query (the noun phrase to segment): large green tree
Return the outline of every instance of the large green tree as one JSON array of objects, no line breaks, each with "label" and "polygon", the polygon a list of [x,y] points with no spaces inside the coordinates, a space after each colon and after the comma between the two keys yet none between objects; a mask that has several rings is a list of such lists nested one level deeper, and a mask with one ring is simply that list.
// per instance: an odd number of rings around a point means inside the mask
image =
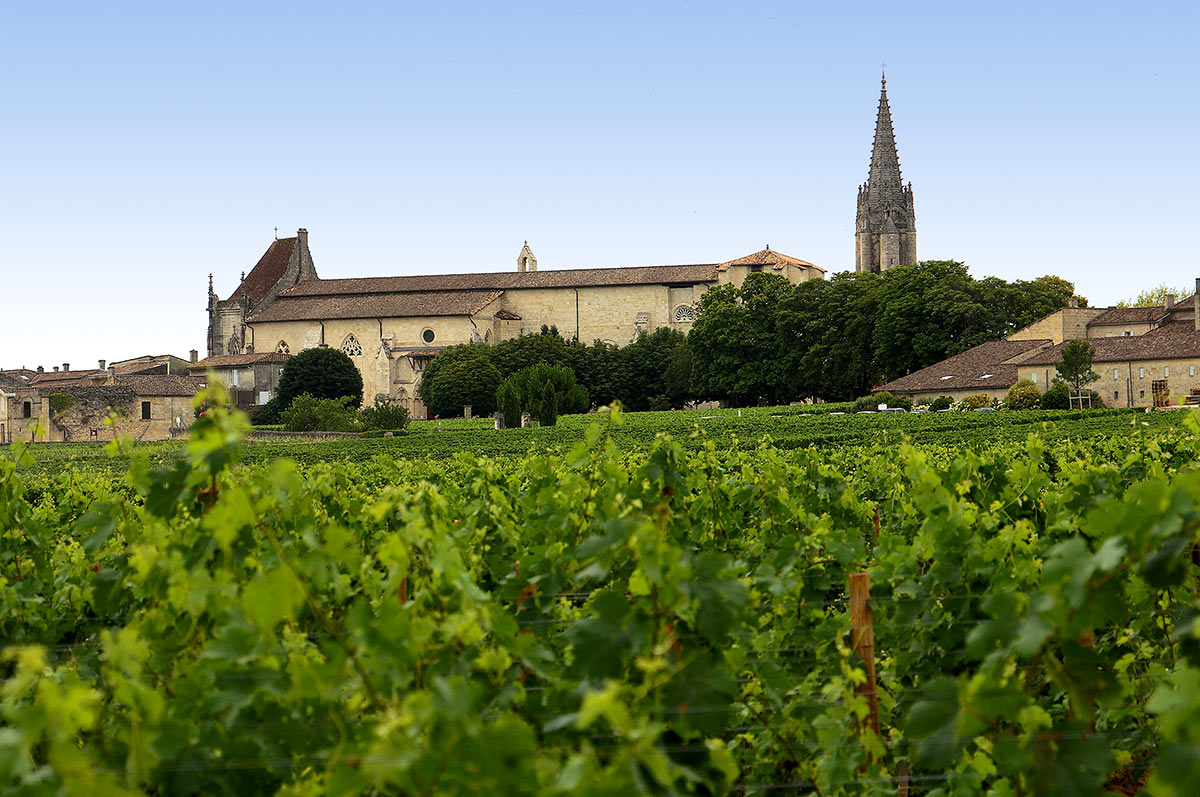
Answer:
[{"label": "large green tree", "polygon": [[1123,300],[1117,303],[1116,307],[1152,307],[1165,306],[1168,295],[1178,300],[1191,295],[1191,291],[1186,288],[1178,289],[1169,286],[1165,283],[1161,283],[1150,289],[1141,291],[1136,297],[1130,300]]},{"label": "large green tree", "polygon": [[450,347],[439,353],[425,369],[419,389],[419,395],[432,414],[441,417],[457,417],[463,414],[464,407],[471,406],[474,416],[489,415],[496,410],[495,394],[501,380],[501,374],[492,361],[488,346],[477,343]]},{"label": "large green tree", "polygon": [[347,396],[350,400],[349,406],[358,408],[363,402],[363,382],[359,370],[348,356],[339,350],[325,347],[304,350],[288,359],[281,373],[276,401],[280,412],[287,408],[296,397],[306,393],[318,399],[340,399]]}]

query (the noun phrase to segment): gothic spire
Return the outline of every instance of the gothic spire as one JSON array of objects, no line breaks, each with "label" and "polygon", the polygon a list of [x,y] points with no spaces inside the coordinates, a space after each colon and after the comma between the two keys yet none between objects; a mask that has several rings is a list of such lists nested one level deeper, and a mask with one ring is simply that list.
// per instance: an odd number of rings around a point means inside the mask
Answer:
[{"label": "gothic spire", "polygon": [[890,110],[886,90],[886,75],[881,78],[881,93],[879,103],[876,128],[868,182],[869,202],[876,207],[879,203],[890,204],[902,201],[902,182]]}]

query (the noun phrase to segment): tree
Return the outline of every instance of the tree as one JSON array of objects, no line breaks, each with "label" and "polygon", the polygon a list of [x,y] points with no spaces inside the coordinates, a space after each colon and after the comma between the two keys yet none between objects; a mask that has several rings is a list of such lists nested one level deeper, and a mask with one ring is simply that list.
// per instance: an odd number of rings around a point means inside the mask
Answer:
[{"label": "tree", "polygon": [[680,391],[677,384],[673,392],[673,398],[668,395],[667,376],[672,363],[673,352],[680,347],[686,347],[686,336],[682,331],[661,327],[650,333],[640,333],[634,342],[619,350],[623,365],[629,377],[628,387],[619,398],[627,409],[637,411],[650,409],[653,402],[679,408],[686,400],[686,390]]},{"label": "tree", "polygon": [[1045,410],[1064,410],[1069,408],[1070,404],[1070,395],[1068,387],[1064,382],[1055,380],[1047,389],[1041,398],[1041,408]]},{"label": "tree", "polygon": [[481,343],[475,343],[450,347],[437,354],[426,368],[418,392],[422,400],[433,414],[440,417],[454,417],[462,415],[464,407],[470,405],[475,415],[489,415],[496,411],[496,392],[501,380],[501,374],[492,361],[489,347]]},{"label": "tree", "polygon": [[1009,409],[1016,410],[1030,410],[1040,408],[1042,393],[1030,379],[1022,379],[1013,384],[1008,391],[1006,398],[1006,403]]},{"label": "tree", "polygon": [[1173,296],[1177,299],[1183,299],[1191,294],[1186,287],[1181,289],[1170,288],[1166,283],[1162,283],[1150,289],[1141,291],[1133,300],[1123,300],[1117,303],[1117,307],[1125,308],[1130,307],[1159,307],[1166,306],[1168,296]]},{"label": "tree", "polygon": [[1073,395],[1080,395],[1084,386],[1100,378],[1091,369],[1095,352],[1093,347],[1087,340],[1072,340],[1065,344],[1060,353],[1062,358],[1055,366],[1059,376],[1072,390]]},{"label": "tree", "polygon": [[290,358],[284,365],[280,378],[277,399],[279,412],[285,410],[298,395],[306,394],[319,399],[324,398],[333,399],[350,398],[349,406],[357,408],[363,401],[363,384],[361,375],[351,359],[340,350],[329,348],[313,348],[305,350]]},{"label": "tree", "polygon": [[520,370],[505,378],[497,390],[496,399],[507,426],[519,426],[522,413],[527,412],[542,426],[554,426],[560,414],[585,412],[590,407],[586,390],[577,383],[573,372],[564,366],[552,366],[541,363],[531,367]]}]

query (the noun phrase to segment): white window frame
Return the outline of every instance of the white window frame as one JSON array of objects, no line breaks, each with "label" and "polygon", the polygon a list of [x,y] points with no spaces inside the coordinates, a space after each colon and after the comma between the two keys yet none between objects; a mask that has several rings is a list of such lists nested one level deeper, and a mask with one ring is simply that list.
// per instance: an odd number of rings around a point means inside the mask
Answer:
[{"label": "white window frame", "polygon": [[1139,379],[1144,379],[1145,377],[1145,369],[1143,368],[1139,368]]},{"label": "white window frame", "polygon": [[1118,380],[1119,378],[1119,369],[1115,368],[1113,370],[1113,376],[1114,380]]}]

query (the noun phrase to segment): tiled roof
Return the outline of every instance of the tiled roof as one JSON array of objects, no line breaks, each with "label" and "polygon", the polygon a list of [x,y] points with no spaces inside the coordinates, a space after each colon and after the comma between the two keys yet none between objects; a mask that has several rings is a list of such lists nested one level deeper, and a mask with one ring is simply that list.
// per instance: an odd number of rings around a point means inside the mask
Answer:
[{"label": "tiled roof", "polygon": [[[249,323],[277,321],[375,318],[392,318],[430,316],[472,315],[501,295],[502,290],[461,290],[457,291],[375,293],[361,292],[349,292],[345,294],[319,295],[291,294],[286,292],[248,319]],[[358,282],[358,280],[337,280],[337,282]],[[300,283],[295,287],[302,287],[312,283]]]},{"label": "tiled roof", "polygon": [[30,382],[37,374],[35,370],[21,368],[21,369],[0,370],[0,374],[9,377],[17,379],[23,382]]},{"label": "tiled roof", "polygon": [[[1176,321],[1168,323],[1142,335],[1089,339],[1095,351],[1093,362],[1108,362],[1165,359],[1200,358],[1200,335],[1191,322]],[[1032,365],[1053,365],[1060,361],[1063,343],[1036,354],[1021,363]]]},{"label": "tiled roof", "polygon": [[[290,259],[297,239],[293,237],[274,240],[255,266],[246,276],[244,284],[245,290],[251,299],[256,302],[264,297],[275,285],[283,275]],[[232,299],[240,295],[243,286],[239,285],[228,299]]]},{"label": "tiled roof", "polygon": [[1190,295],[1178,300],[1173,304],[1168,309],[1175,310],[1192,309],[1194,306],[1194,295]]},{"label": "tiled roof", "polygon": [[9,392],[16,390],[27,389],[31,386],[27,381],[19,376],[13,376],[11,372],[0,372],[0,387],[6,391]]},{"label": "tiled roof", "polygon": [[277,352],[262,352],[245,354],[214,356],[209,357],[189,365],[189,370],[203,370],[207,368],[234,367],[252,365],[257,363],[272,362],[283,363],[289,359],[289,355]]},{"label": "tiled roof", "polygon": [[31,383],[37,386],[42,387],[54,384],[65,385],[80,383],[88,383],[95,377],[107,377],[107,371],[98,369],[85,369],[73,371],[54,371],[38,374],[31,379]]},{"label": "tiled roof", "polygon": [[1152,323],[1162,318],[1167,312],[1166,307],[1145,307],[1111,308],[1092,319],[1087,326],[1102,325],[1118,325],[1140,323]]},{"label": "tiled roof", "polygon": [[504,309],[494,312],[494,318],[502,320],[522,320],[521,316],[511,311]]},{"label": "tiled roof", "polygon": [[700,265],[646,266],[635,267],[549,270],[532,272],[509,272],[306,280],[282,292],[281,297],[379,294],[480,291],[490,291],[511,289],[610,286],[654,284],[695,284],[717,281],[717,266],[713,264]]},{"label": "tiled roof", "polygon": [[813,264],[767,248],[746,256],[720,264],[718,268],[723,271],[727,270],[730,266],[757,265],[771,266],[774,270],[781,270],[787,265],[810,268],[823,272],[826,270]]},{"label": "tiled roof", "polygon": [[127,375],[116,377],[116,385],[131,388],[139,396],[163,397],[168,396],[194,396],[205,384],[205,380],[195,377],[171,375]]},{"label": "tiled roof", "polygon": [[987,342],[928,367],[885,384],[881,389],[893,392],[918,392],[962,390],[992,388],[1008,388],[1017,381],[1016,361],[1029,362],[1032,358],[1022,357],[1052,344],[1050,340],[1004,340]]}]

